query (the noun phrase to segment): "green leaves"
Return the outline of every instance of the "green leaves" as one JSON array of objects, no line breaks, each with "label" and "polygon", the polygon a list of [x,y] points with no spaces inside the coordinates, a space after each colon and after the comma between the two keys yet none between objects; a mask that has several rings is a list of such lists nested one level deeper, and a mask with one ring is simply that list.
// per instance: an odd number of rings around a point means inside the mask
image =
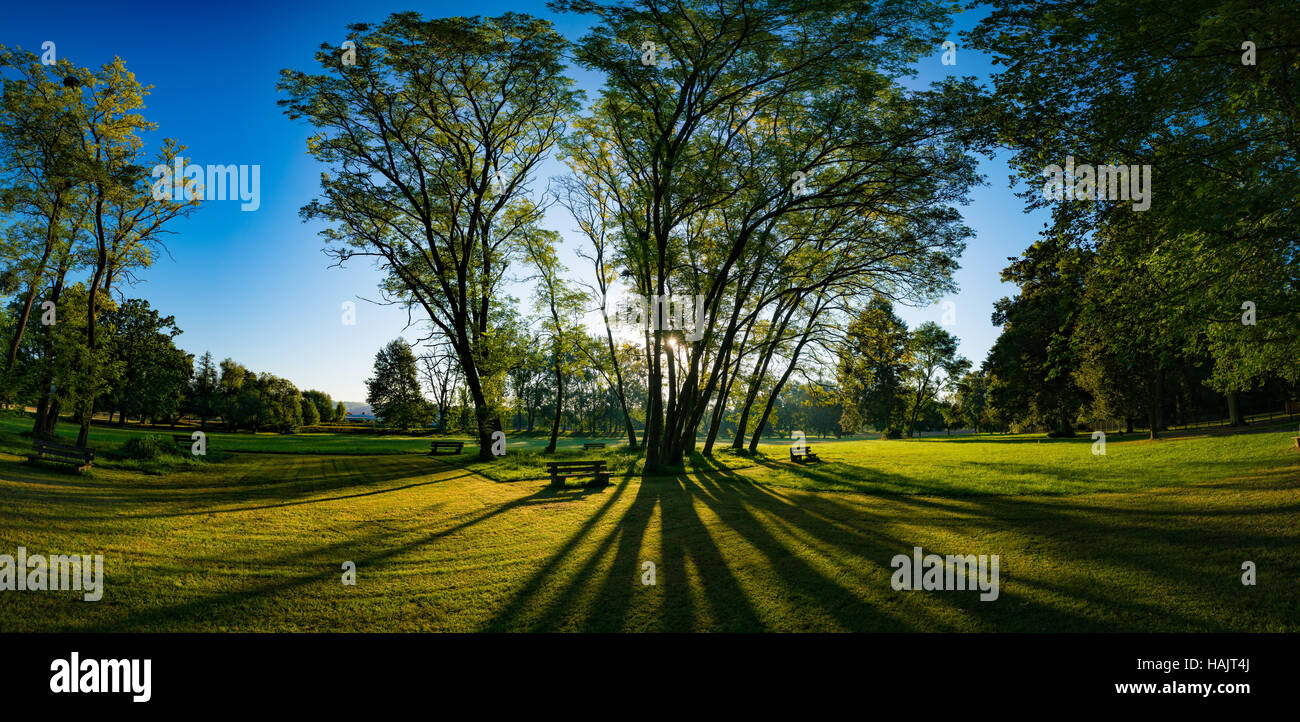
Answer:
[{"label": "green leaves", "polygon": [[389,427],[403,429],[425,426],[433,417],[433,408],[421,394],[415,357],[409,346],[401,339],[396,339],[379,351],[375,359],[374,374],[367,382],[367,400],[376,416]]},{"label": "green leaves", "polygon": [[[1087,305],[1097,330],[1089,357],[1113,356],[1113,369],[1153,368],[1141,359],[1209,355],[1216,361],[1210,384],[1220,391],[1245,390],[1273,376],[1296,382],[1300,340],[1300,225],[1294,221],[1296,185],[1300,180],[1300,112],[1295,105],[1300,9],[1291,3],[1269,8],[1236,0],[1192,0],[1172,6],[1158,0],[1104,0],[1097,2],[997,0],[992,13],[969,36],[973,45],[1000,56],[1005,69],[996,76],[999,132],[1015,152],[1014,165],[1031,188],[1025,199],[1031,208],[1048,205],[1039,192],[1042,168],[1071,154],[1082,161],[1151,164],[1155,185],[1151,210],[1134,214],[1122,203],[1055,203],[1049,237],[1068,238],[1097,250],[1096,267],[1087,274]],[[1241,302],[1249,300],[1269,312],[1255,328],[1238,323]],[[1094,374],[1088,385],[1096,392],[1136,383]],[[1245,40],[1257,48],[1252,59],[1242,50]]]},{"label": "green leaves", "polygon": [[307,150],[330,169],[321,182],[322,196],[301,209],[304,220],[318,219],[330,224],[321,233],[340,262],[361,254],[379,259],[388,275],[383,291],[395,301],[422,309],[434,330],[449,341],[456,352],[480,418],[487,422],[487,406],[499,407],[504,367],[491,337],[497,321],[510,308],[501,284],[541,211],[526,201],[534,172],[563,133],[568,115],[577,108],[578,93],[563,71],[564,40],[543,20],[511,13],[495,18],[452,18],[425,20],[415,13],[397,13],[378,26],[352,25],[356,65],[343,65],[333,44],[323,43],[317,57],[322,73],[283,70],[279,87],[288,96],[279,103],[291,119],[305,119],[316,129]]}]

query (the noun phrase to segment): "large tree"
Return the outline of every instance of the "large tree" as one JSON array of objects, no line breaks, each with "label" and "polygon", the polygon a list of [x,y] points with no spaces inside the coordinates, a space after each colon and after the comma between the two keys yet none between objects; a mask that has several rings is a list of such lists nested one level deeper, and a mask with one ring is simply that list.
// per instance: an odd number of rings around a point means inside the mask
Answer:
[{"label": "large tree", "polygon": [[909,334],[909,361],[905,374],[908,385],[906,392],[908,408],[907,428],[909,437],[914,435],[917,422],[924,410],[934,402],[943,390],[954,387],[956,383],[970,368],[970,362],[957,354],[958,339],[934,322],[925,322]]},{"label": "large tree", "polygon": [[[1106,317],[1086,345],[1083,379],[1116,411],[1159,405],[1161,380],[1175,351],[1214,360],[1207,384],[1225,395],[1236,422],[1236,395],[1272,378],[1300,381],[1300,223],[1296,222],[1295,186],[1300,174],[1300,76],[1294,59],[1300,47],[1300,7],[1293,3],[1260,4],[1233,0],[1187,0],[1173,4],[1160,0],[992,0],[992,11],[969,35],[972,45],[994,54],[999,134],[1014,153],[1011,164],[1031,186],[1026,198],[1029,207],[1050,207],[1052,220],[1044,239],[1063,239],[1096,249],[1100,272],[1090,277],[1107,288],[1107,297],[1096,299]],[[1079,165],[1122,164],[1150,169],[1149,206],[1109,197],[1123,189],[1080,172],[1064,184],[1105,197],[1101,200],[1053,200],[1040,191],[1044,167],[1065,164],[1070,156]],[[1040,343],[1068,334],[1067,326],[1044,327]],[[1130,398],[1136,388],[1146,388],[1145,401]]]},{"label": "large tree", "polygon": [[911,349],[907,327],[896,315],[889,300],[878,295],[855,315],[845,330],[843,340],[838,350],[837,376],[838,398],[843,410],[839,424],[845,432],[854,433],[870,425],[887,437],[900,436],[906,407],[902,397],[904,376],[909,365]]},{"label": "large tree", "polygon": [[206,428],[206,421],[220,414],[220,397],[218,372],[211,352],[205,352],[199,360],[198,365],[194,370],[190,394],[190,411],[200,419],[201,428]]},{"label": "large tree", "polygon": [[183,412],[193,367],[194,358],[175,346],[175,339],[181,332],[172,316],[161,316],[146,300],[129,299],[115,305],[104,317],[106,365],[112,369],[109,386],[103,397],[103,407],[118,414],[118,424],[125,424],[128,417],[173,421]]},{"label": "large tree", "polygon": [[[909,93],[896,82],[909,63],[941,41],[948,13],[938,5],[848,2],[625,2],[599,6],[575,0],[559,8],[598,14],[597,26],[576,47],[577,62],[605,76],[601,97],[565,145],[566,157],[591,197],[610,200],[619,265],[634,294],[649,300],[642,330],[647,364],[646,469],[681,465],[712,402],[716,419],[744,350],[735,347],[756,320],[775,318],[775,307],[806,318],[822,299],[893,286],[932,291],[947,281],[965,234],[952,207],[976,178],[967,150],[979,144],[968,117],[980,110],[979,96],[967,83],[953,82],[932,91]],[[668,297],[696,312],[690,329],[664,323],[658,302]]]},{"label": "large tree", "polygon": [[141,84],[118,57],[96,72],[74,69],[71,86],[79,89],[80,102],[72,116],[77,124],[94,246],[91,258],[92,273],[88,289],[86,326],[87,360],[84,369],[85,383],[90,390],[77,410],[80,421],[77,446],[86,446],[96,393],[103,387],[100,375],[97,300],[100,294],[110,298],[114,284],[133,267],[150,265],[153,249],[171,221],[192,212],[201,200],[195,187],[190,185],[180,199],[156,192],[158,179],[151,181],[149,166],[169,168],[185,149],[172,139],[166,139],[153,157],[146,156],[140,134],[157,128],[139,113],[150,88]]},{"label": "large tree", "polygon": [[81,97],[62,81],[75,70],[66,59],[52,65],[43,64],[34,53],[0,47],[0,68],[14,71],[3,80],[3,95],[0,99],[0,177],[4,177],[0,197],[0,211],[11,222],[5,236],[5,256],[15,280],[25,281],[8,345],[4,368],[6,374],[12,371],[39,292],[49,289],[48,275],[57,267],[52,262],[68,250],[84,226],[87,208],[84,181],[86,170],[77,118]]},{"label": "large tree", "polygon": [[426,426],[432,415],[432,409],[421,392],[415,355],[403,340],[395,339],[378,352],[375,359],[373,376],[367,380],[367,401],[376,417],[382,419],[387,426],[402,429]]},{"label": "large tree", "polygon": [[323,233],[339,263],[359,255],[378,258],[389,275],[384,290],[401,301],[423,310],[432,326],[454,348],[474,410],[482,460],[491,460],[490,433],[499,428],[509,351],[499,346],[493,327],[508,313],[502,285],[525,231],[536,223],[542,210],[527,202],[530,180],[564,131],[567,117],[576,110],[578,93],[564,71],[565,40],[546,21],[513,13],[494,18],[424,19],[414,13],[399,13],[377,26],[352,24],[348,39],[355,43],[354,59],[328,43],[317,54],[322,74],[283,70],[279,87],[289,96],[280,102],[290,118],[307,120],[316,130],[307,151],[330,169],[321,179],[321,196],[303,209],[304,219],[321,219],[330,225]]},{"label": "large tree", "polygon": [[333,419],[335,407],[330,395],[322,391],[314,390],[307,390],[302,392],[303,398],[313,404],[316,408],[316,418],[322,422],[328,422]]},{"label": "large tree", "polygon": [[1090,263],[1089,254],[1057,240],[1048,239],[1034,244],[1002,272],[1001,281],[1015,283],[1019,289],[1017,296],[1001,299],[994,304],[993,325],[1002,327],[1002,331],[989,353],[986,366],[989,376],[988,403],[994,414],[1017,428],[1045,427],[1057,435],[1070,435],[1080,410],[1087,400],[1087,394],[1077,384],[1073,373],[1078,366],[1077,347],[1071,343],[1083,290],[1083,277]]}]

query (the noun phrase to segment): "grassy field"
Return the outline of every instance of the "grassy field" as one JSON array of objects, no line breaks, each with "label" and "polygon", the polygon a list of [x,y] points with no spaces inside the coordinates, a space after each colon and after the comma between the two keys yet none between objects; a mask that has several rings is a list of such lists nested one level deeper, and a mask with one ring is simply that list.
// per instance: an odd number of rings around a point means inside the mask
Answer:
[{"label": "grassy field", "polygon": [[[76,592],[0,592],[0,631],[504,630],[1209,631],[1300,631],[1300,451],[1289,449],[1293,428],[1231,435],[1189,434],[1154,442],[1109,440],[1106,457],[1091,455],[1091,439],[1048,441],[1032,436],[812,443],[825,463],[799,468],[785,461],[785,444],[772,443],[756,458],[695,459],[680,473],[646,478],[633,474],[604,489],[548,489],[544,481],[497,481],[477,473],[469,455],[447,461],[426,457],[427,437],[212,435],[213,449],[294,453],[233,453],[157,475],[105,462],[83,476],[21,463],[29,421],[11,417],[0,424],[0,553],[103,553],[106,591],[101,602],[84,603]],[[982,603],[974,592],[906,592],[891,589],[889,560],[915,546],[941,554],[1000,554],[1001,596]],[[537,439],[517,440],[493,471],[502,479],[538,475]],[[96,428],[91,441],[105,454],[139,431]],[[1241,563],[1258,564],[1258,586],[1241,585]],[[356,563],[357,585],[341,585],[341,564]],[[656,585],[641,584],[645,561],[656,566]],[[606,455],[630,460],[635,457],[611,447]]]}]

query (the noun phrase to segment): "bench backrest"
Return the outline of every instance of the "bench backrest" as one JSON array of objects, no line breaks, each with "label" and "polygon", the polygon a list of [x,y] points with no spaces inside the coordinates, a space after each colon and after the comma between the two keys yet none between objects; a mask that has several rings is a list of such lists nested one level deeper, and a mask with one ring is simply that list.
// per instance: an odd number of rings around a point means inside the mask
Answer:
[{"label": "bench backrest", "polygon": [[37,442],[33,445],[33,449],[42,455],[47,454],[60,457],[69,458],[78,458],[88,460],[94,459],[94,450],[89,448],[70,446],[49,442]]},{"label": "bench backrest", "polygon": [[547,462],[548,469],[574,469],[589,468],[595,470],[603,470],[606,463],[604,460],[596,460],[592,461],[569,461]]}]

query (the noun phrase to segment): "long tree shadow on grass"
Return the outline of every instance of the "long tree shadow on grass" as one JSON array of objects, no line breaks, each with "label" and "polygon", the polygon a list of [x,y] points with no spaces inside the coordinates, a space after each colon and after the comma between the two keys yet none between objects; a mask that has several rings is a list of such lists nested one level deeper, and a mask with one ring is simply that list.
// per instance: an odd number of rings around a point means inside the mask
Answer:
[{"label": "long tree shadow on grass", "polygon": [[[954,483],[932,473],[932,478],[917,478],[870,466],[827,458],[816,464],[798,464],[765,455],[751,456],[756,466],[785,475],[794,480],[808,480],[810,489],[887,494],[926,494],[955,497],[1018,494],[1043,496],[1132,491],[1159,486],[1180,486],[1190,483],[1198,484],[1248,473],[1277,468],[1275,459],[1264,459],[1255,465],[1245,465],[1239,460],[1198,461],[1193,472],[1198,476],[1192,480],[1178,474],[1187,470],[1174,469],[1154,478],[1135,478],[1135,474],[1153,474],[1150,470],[1115,465],[1098,469],[1088,469],[1085,477],[1077,469],[1044,463],[968,460],[953,461],[951,470],[971,469],[980,471],[985,479],[1002,480],[1002,485]],[[720,472],[722,467],[705,460],[699,468]],[[781,479],[766,480],[756,482],[790,486]]]},{"label": "long tree shadow on grass", "polygon": [[[1299,531],[1284,525],[1300,511],[1300,502],[1270,505],[1266,512],[1246,501],[1183,504],[1171,493],[1072,498],[1007,496],[959,497],[807,492],[759,485],[728,469],[700,465],[698,473],[643,479],[629,503],[625,497],[633,485],[623,483],[606,492],[544,489],[490,508],[419,538],[400,540],[381,531],[291,556],[296,560],[342,553],[345,549],[385,547],[377,553],[357,555],[359,568],[376,569],[464,530],[529,506],[608,494],[571,532],[483,626],[493,630],[710,630],[757,631],[768,629],[881,631],[967,629],[1011,631],[1221,631],[1285,627],[1296,602],[1275,584],[1256,594],[1243,593],[1234,563],[1253,557],[1278,580],[1293,579],[1300,571],[1296,553]],[[895,592],[889,588],[889,559],[917,545],[937,554],[997,553],[1003,557],[1000,599],[985,603],[968,593]],[[119,621],[88,624],[94,631],[177,627],[230,617],[279,595],[304,593],[304,587],[337,579],[337,569],[322,564],[321,571],[154,609]],[[647,588],[639,582],[646,543],[658,547],[659,584]],[[611,529],[606,522],[622,502],[628,503]],[[1263,517],[1259,526],[1240,523],[1251,516]]]},{"label": "long tree shadow on grass", "polygon": [[[929,494],[960,495],[962,491],[946,484],[937,484],[919,478],[868,466],[827,459],[815,465],[794,464],[764,455],[750,456],[756,467],[789,474],[796,478],[808,479],[823,490],[860,491],[899,494]],[[696,469],[702,469],[705,473],[735,475],[735,471],[714,462],[706,457],[696,456]]]},{"label": "long tree shadow on grass", "polygon": [[[227,464],[201,475],[147,476],[125,473],[82,478],[14,462],[0,462],[0,484],[8,482],[5,496],[36,501],[59,507],[73,507],[86,510],[77,519],[136,517],[148,518],[219,513],[339,500],[389,492],[459,478],[468,474],[446,475],[455,468],[431,464],[419,457],[384,455],[363,460],[346,457],[294,457],[287,467],[282,456],[269,465],[252,458]],[[393,482],[408,479],[424,479],[400,486],[393,486]]]},{"label": "long tree shadow on grass", "polygon": [[971,516],[933,498],[914,495],[889,495],[883,508],[856,503],[871,499],[857,494],[799,493],[796,499],[746,479],[725,467],[715,467],[698,475],[701,487],[717,491],[701,498],[719,500],[724,493],[740,498],[732,514],[734,528],[742,530],[748,542],[760,550],[788,584],[804,584],[809,575],[808,563],[780,544],[762,516],[774,517],[824,546],[826,555],[851,568],[840,571],[845,576],[854,566],[869,572],[861,577],[862,584],[876,586],[884,597],[905,603],[919,601],[906,595],[925,594],[943,613],[921,604],[888,605],[889,620],[881,620],[862,613],[864,605],[845,591],[846,596],[828,595],[824,587],[808,590],[814,596],[810,609],[820,604],[835,609],[838,627],[858,631],[940,631],[954,628],[953,615],[966,615],[982,619],[986,628],[1005,627],[1012,607],[1016,617],[1024,613],[1025,607],[1031,607],[1042,629],[1071,628],[1078,630],[1101,631],[1075,613],[1037,603],[1010,590],[1002,589],[999,602],[983,603],[972,593],[894,591],[888,582],[894,569],[889,564],[896,554],[909,554],[913,546],[924,546],[927,554],[972,553],[971,549],[951,550],[883,531],[900,519],[909,519],[937,508],[940,523],[968,524]]},{"label": "long tree shadow on grass", "polygon": [[[626,628],[762,630],[774,598],[803,619],[776,610],[780,628],[885,631],[968,628],[1013,631],[1232,630],[1284,625],[1286,599],[1268,597],[1269,608],[1253,611],[1228,560],[1236,555],[1295,547],[1296,537],[1234,527],[1232,517],[1269,514],[1279,518],[1297,511],[1295,504],[1258,509],[1242,503],[1215,510],[1182,505],[1166,511],[1149,499],[1094,504],[1059,497],[878,495],[784,492],[754,483],[733,471],[703,461],[695,474],[643,479],[634,502],[611,532],[574,571],[560,575],[560,554],[534,576],[492,621],[490,629],[613,631]],[[1004,560],[1001,592],[997,601],[981,602],[976,594],[894,592],[888,586],[891,558],[916,546],[937,554],[998,553]],[[661,516],[660,599],[654,600],[637,584],[649,525],[657,509]],[[924,542],[885,531],[903,520],[919,520]],[[1183,595],[1192,603],[1170,607],[1165,595]],[[737,565],[738,544],[752,552]],[[1278,562],[1280,573],[1296,565]]]},{"label": "long tree shadow on grass", "polygon": [[[177,630],[194,630],[193,622],[219,620],[232,613],[238,615],[258,600],[300,590],[314,584],[332,582],[337,583],[340,571],[331,563],[321,565],[321,571],[293,576],[274,583],[254,588],[243,588],[213,596],[158,607],[120,619],[104,622],[93,622],[60,631],[105,632]],[[350,558],[358,569],[378,569],[400,557],[468,529],[527,506],[579,500],[591,493],[588,489],[572,488],[559,490],[543,487],[534,493],[494,507],[450,526],[409,541],[389,544],[372,529],[362,541],[355,538],[316,547],[308,551],[293,551],[274,560],[262,560],[262,564],[272,567],[287,564],[297,567],[302,560],[314,558]],[[618,499],[615,493],[582,527],[589,530]],[[358,548],[377,545],[385,547],[380,552],[366,555],[355,553]]]},{"label": "long tree shadow on grass", "polygon": [[[854,593],[834,577],[876,575],[887,585],[888,573],[881,571],[905,544],[879,530],[844,522],[845,509],[813,514],[775,495],[761,492],[751,481],[716,465],[710,472],[642,478],[635,499],[614,528],[575,570],[561,576],[561,562],[570,549],[562,550],[531,578],[487,627],[496,630],[544,630],[576,628],[588,631],[618,631],[623,629],[757,631],[769,628],[772,617],[781,617],[786,628],[794,617],[802,616],[807,629],[831,628],[858,631],[909,631],[919,625]],[[768,525],[794,527],[835,547],[842,559],[810,561],[786,539],[779,538]],[[658,541],[657,578],[653,591],[640,584],[645,545]],[[660,539],[646,539],[654,514],[659,513]],[[838,507],[836,500],[822,500],[825,507]],[[836,566],[833,575],[821,567]],[[710,513],[709,524],[701,514]]]},{"label": "long tree shadow on grass", "polygon": [[[682,477],[643,478],[637,486],[637,495],[611,532],[605,536],[576,572],[563,576],[557,571],[566,554],[571,552],[576,538],[570,541],[536,572],[486,627],[490,630],[550,630],[563,627],[577,614],[584,617],[576,627],[586,631],[620,631],[625,627],[637,588],[642,574],[641,551],[651,519],[658,508],[662,516],[661,527],[673,533],[663,535],[661,557],[656,562],[656,578],[673,581],[653,585],[664,594],[653,627],[665,631],[688,631],[696,628],[696,612],[718,617],[722,631],[745,631],[763,628],[760,619],[694,507],[691,495],[683,492]],[[613,562],[594,601],[578,599],[596,582],[601,559],[612,552]],[[704,600],[697,600],[687,580],[692,572],[706,578],[701,586]],[[539,601],[541,591],[550,588],[562,589],[549,603]],[[708,604],[708,610],[696,610],[701,601]]]},{"label": "long tree shadow on grass", "polygon": [[[989,551],[1003,555],[1008,583],[999,602],[986,605],[958,595],[952,600],[996,629],[1094,631],[1167,629],[1233,631],[1243,628],[1239,620],[1262,617],[1275,627],[1286,624],[1287,606],[1297,603],[1274,588],[1266,600],[1274,606],[1260,612],[1260,598],[1244,593],[1239,579],[1241,558],[1266,558],[1280,579],[1300,575],[1300,530],[1290,535],[1267,532],[1270,520],[1277,529],[1300,513],[1300,502],[1257,506],[1237,502],[1216,509],[1190,504],[1178,493],[1137,495],[1119,494],[1108,497],[1060,497],[1004,496],[943,497],[910,495],[810,494],[799,492],[797,508],[815,518],[836,516],[835,497],[879,500],[909,508],[909,514],[934,519],[934,526],[966,527],[964,536],[982,539],[1010,529],[1015,545],[1000,550],[926,548],[927,553],[964,554]],[[1177,612],[1165,603],[1135,600],[1133,590],[1146,587],[1159,599],[1163,595],[1184,595],[1195,600],[1201,614]],[[765,495],[784,498],[776,489],[745,483],[727,469],[716,469],[717,475],[735,480],[734,492],[746,497]],[[1250,488],[1293,489],[1295,480],[1267,472]],[[1018,563],[1050,561],[1046,566],[1072,571],[1066,574],[1021,574]],[[1079,609],[1076,613],[1061,611],[1060,598]],[[1241,521],[1266,516],[1257,529]],[[809,523],[807,530],[826,532],[825,524]],[[1059,598],[1055,604],[1043,604],[1047,591]],[[700,479],[707,485],[715,474],[704,474]]]}]

